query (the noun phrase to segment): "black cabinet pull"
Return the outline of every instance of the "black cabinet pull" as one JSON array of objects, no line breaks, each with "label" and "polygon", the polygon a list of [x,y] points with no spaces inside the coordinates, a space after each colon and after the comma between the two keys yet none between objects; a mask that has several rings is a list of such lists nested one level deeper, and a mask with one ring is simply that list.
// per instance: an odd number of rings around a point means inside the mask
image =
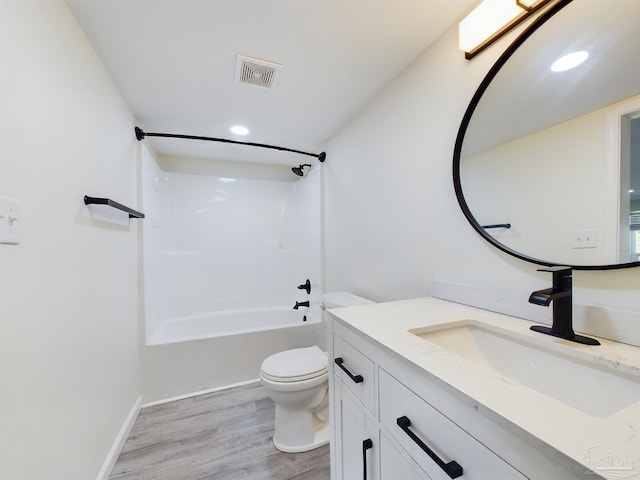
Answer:
[{"label": "black cabinet pull", "polygon": [[355,375],[355,376],[342,364],[344,364],[344,360],[340,357],[339,357],[334,360],[337,365],[349,376],[354,383],[362,383],[364,378],[360,375]]},{"label": "black cabinet pull", "polygon": [[397,425],[439,466],[452,480],[463,475],[463,468],[457,462],[453,461],[446,463],[435,454],[414,432],[410,430],[411,422],[409,418],[405,416],[397,418]]},{"label": "black cabinet pull", "polygon": [[366,457],[367,450],[371,449],[373,446],[372,440],[371,439],[367,439],[363,441],[362,449],[363,461],[363,480],[367,480],[367,455]]}]

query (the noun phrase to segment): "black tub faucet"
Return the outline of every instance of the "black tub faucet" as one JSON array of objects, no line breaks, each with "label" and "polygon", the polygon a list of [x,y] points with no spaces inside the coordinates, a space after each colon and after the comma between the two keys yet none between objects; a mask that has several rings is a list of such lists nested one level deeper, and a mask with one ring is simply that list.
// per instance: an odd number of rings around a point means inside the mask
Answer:
[{"label": "black tub faucet", "polygon": [[529,302],[536,305],[549,306],[553,301],[553,314],[552,327],[540,326],[534,326],[530,327],[531,330],[587,345],[600,345],[599,341],[575,333],[572,326],[572,268],[564,266],[539,268],[538,271],[550,272],[553,273],[553,279],[552,288],[545,289],[532,292],[529,298]]},{"label": "black tub faucet", "polygon": [[309,307],[310,305],[309,301],[305,301],[301,302],[296,301],[296,303],[293,309],[298,310],[300,306],[301,307]]}]

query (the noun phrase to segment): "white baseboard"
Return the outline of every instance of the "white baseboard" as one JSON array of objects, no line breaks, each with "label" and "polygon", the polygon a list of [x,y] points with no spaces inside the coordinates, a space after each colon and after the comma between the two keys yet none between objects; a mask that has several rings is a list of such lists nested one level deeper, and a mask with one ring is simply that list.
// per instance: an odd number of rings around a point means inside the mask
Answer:
[{"label": "white baseboard", "polygon": [[259,378],[249,380],[237,383],[213,388],[199,391],[159,400],[143,404],[140,408],[145,408],[184,399],[206,394],[213,393],[231,388],[243,386],[259,382]]},{"label": "white baseboard", "polygon": [[96,478],[96,480],[108,480],[109,476],[128,437],[141,408],[142,397],[138,397],[125,420],[111,448],[103,465]]}]

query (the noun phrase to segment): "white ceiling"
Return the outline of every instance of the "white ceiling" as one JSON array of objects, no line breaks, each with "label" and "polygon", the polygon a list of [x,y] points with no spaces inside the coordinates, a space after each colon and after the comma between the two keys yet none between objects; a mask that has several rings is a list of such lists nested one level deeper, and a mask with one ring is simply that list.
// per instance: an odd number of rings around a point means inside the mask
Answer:
[{"label": "white ceiling", "polygon": [[[138,124],[144,131],[219,137],[281,146],[316,153],[322,151],[323,144],[355,113],[406,67],[433,41],[474,6],[479,0],[66,0],[68,4],[137,118]],[[306,157],[257,148],[198,141],[148,139],[159,154],[295,165]],[[239,54],[283,64],[275,89],[268,90],[237,84],[235,80],[236,58]],[[228,128],[236,124],[246,125],[252,131],[247,137],[233,137]]]}]

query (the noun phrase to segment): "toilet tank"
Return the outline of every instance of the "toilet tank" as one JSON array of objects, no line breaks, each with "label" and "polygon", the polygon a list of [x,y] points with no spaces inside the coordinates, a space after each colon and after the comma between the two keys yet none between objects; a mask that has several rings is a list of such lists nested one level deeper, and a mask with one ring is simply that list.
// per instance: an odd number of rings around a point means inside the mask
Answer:
[{"label": "toilet tank", "polygon": [[368,299],[346,292],[334,292],[332,293],[327,293],[322,295],[324,307],[327,309],[342,307],[347,307],[371,304],[376,303]]}]

